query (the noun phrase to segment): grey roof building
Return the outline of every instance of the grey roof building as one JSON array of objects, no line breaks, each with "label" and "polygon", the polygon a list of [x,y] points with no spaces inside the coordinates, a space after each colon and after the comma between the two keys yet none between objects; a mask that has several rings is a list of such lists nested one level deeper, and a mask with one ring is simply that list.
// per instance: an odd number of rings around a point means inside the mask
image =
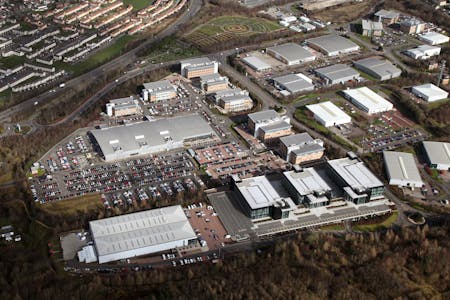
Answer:
[{"label": "grey roof building", "polygon": [[385,166],[389,180],[389,185],[395,185],[401,187],[408,187],[412,189],[422,187],[424,183],[421,178],[420,173],[416,164],[414,157],[411,153],[388,151],[383,152]]},{"label": "grey roof building", "polygon": [[198,239],[181,206],[177,205],[134,213],[92,221],[89,224],[98,257],[99,263],[104,263],[148,254],[186,246],[192,241]]},{"label": "grey roof building", "polygon": [[435,168],[442,171],[450,171],[450,143],[446,142],[423,141],[423,146],[425,153],[427,157],[428,163],[431,168]]},{"label": "grey roof building", "polygon": [[337,84],[342,84],[348,81],[360,79],[360,74],[355,70],[347,65],[343,64],[337,64],[321,68],[315,70],[315,74],[325,81],[325,83],[330,85]]},{"label": "grey roof building", "polygon": [[280,138],[280,153],[286,161],[288,161],[294,164],[303,162],[305,161],[318,159],[322,156],[325,149],[323,146],[323,141],[319,139],[314,139],[306,132],[287,136]]},{"label": "grey roof building", "polygon": [[328,34],[330,35],[326,35],[314,38],[308,39],[306,41],[309,46],[329,56],[334,56],[342,54],[350,53],[351,52],[357,51],[361,48],[349,39],[343,37],[338,35],[332,34]]},{"label": "grey roof building", "polygon": [[314,85],[311,80],[306,76],[302,74],[289,74],[273,78],[274,85],[279,89],[288,91],[290,94],[294,94],[306,91],[310,91],[314,89]]},{"label": "grey roof building", "polygon": [[273,56],[277,59],[280,60],[288,65],[293,65],[315,60],[316,56],[301,46],[297,44],[293,43],[284,44],[267,48],[267,53]]},{"label": "grey roof building", "polygon": [[374,77],[379,80],[387,80],[401,76],[401,70],[393,65],[390,61],[377,57],[370,57],[368,58],[362,59],[354,62],[354,66],[358,69]]},{"label": "grey roof building", "polygon": [[92,130],[89,133],[94,146],[99,153],[106,161],[110,161],[128,158],[135,155],[142,155],[166,151],[178,148],[182,148],[186,142],[192,143],[215,137],[214,131],[204,119],[198,115],[190,115],[186,116],[142,122],[121,126],[110,127]]},{"label": "grey roof building", "polygon": [[243,58],[242,61],[256,71],[260,72],[262,71],[269,70],[272,68],[271,65],[268,64],[259,58],[254,56],[250,56]]}]

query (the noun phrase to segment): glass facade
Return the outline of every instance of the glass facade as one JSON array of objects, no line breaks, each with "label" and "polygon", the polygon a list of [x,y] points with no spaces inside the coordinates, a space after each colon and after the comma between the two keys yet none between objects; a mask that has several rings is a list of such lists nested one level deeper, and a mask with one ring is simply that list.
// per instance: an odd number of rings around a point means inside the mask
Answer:
[{"label": "glass facade", "polygon": [[263,207],[265,208],[255,209],[250,211],[250,216],[252,219],[256,219],[268,217],[270,216],[270,211],[269,207]]},{"label": "glass facade", "polygon": [[372,199],[378,197],[383,196],[384,192],[384,186],[379,186],[381,187],[376,187],[371,189],[371,194],[370,198]]}]

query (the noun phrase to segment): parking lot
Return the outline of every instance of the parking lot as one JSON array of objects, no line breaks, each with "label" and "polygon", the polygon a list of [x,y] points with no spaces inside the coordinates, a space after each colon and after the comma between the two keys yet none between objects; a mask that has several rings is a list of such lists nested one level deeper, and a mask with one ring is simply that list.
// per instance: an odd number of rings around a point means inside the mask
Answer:
[{"label": "parking lot", "polygon": [[224,227],[217,212],[214,210],[213,206],[201,203],[189,205],[185,210],[186,214],[192,227],[199,238],[202,243],[206,243],[210,251],[222,247],[227,243],[230,243],[231,241],[230,237]]}]

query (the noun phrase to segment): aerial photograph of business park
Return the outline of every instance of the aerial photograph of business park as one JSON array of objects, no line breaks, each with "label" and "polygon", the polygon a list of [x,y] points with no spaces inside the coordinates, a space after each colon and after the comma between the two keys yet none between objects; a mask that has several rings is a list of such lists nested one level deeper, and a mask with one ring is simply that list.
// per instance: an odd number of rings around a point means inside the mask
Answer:
[{"label": "aerial photograph of business park", "polygon": [[0,0],[0,299],[437,299],[450,299],[450,0]]}]

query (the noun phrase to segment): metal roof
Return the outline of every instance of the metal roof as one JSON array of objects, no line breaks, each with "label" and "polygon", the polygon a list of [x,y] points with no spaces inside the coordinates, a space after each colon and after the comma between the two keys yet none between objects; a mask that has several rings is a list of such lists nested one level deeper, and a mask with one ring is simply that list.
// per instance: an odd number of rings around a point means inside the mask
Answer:
[{"label": "metal roof", "polygon": [[383,186],[383,184],[365,165],[365,164],[357,159],[351,159],[347,157],[345,158],[337,159],[328,161],[328,165],[345,181],[348,186],[355,190],[362,188],[365,189],[376,187]]},{"label": "metal roof", "polygon": [[437,164],[450,165],[450,143],[440,142],[428,141],[424,141],[423,144],[426,153],[432,165],[433,164]]},{"label": "metal roof", "polygon": [[304,132],[305,133],[300,133],[287,136],[283,137],[280,138],[280,142],[288,147],[288,146],[292,145],[305,144],[303,143],[313,142],[314,140],[308,133]]},{"label": "metal roof", "polygon": [[333,65],[321,68],[315,70],[315,72],[322,76],[327,78],[332,81],[335,81],[344,78],[359,76],[359,73],[355,70],[347,65],[343,64],[336,64],[334,65]]},{"label": "metal roof", "polygon": [[254,56],[250,56],[242,59],[246,64],[253,68],[257,70],[264,70],[272,68],[270,67],[272,66],[268,64],[259,58]]},{"label": "metal roof", "polygon": [[167,143],[180,143],[187,139],[210,135],[214,135],[214,131],[202,117],[196,114],[172,118],[160,119],[153,121],[147,121],[125,125],[92,130],[91,132],[101,149],[104,155],[112,154],[117,151],[130,152],[139,150],[143,147],[150,148],[154,146],[163,145]]},{"label": "metal roof", "polygon": [[305,41],[309,44],[315,45],[324,51],[328,53],[345,51],[356,50],[360,47],[349,39],[333,34],[328,35],[321,36],[314,38],[308,39]]},{"label": "metal roof", "polygon": [[421,85],[415,86],[414,86],[412,90],[414,94],[414,92],[418,92],[430,98],[435,98],[437,97],[443,99],[447,98],[448,94],[448,92],[433,84],[429,83]]},{"label": "metal roof", "polygon": [[143,83],[143,87],[150,92],[155,92],[168,91],[172,91],[170,90],[176,91],[176,87],[175,86],[171,84],[169,80],[160,80],[162,81],[158,81],[149,83]]},{"label": "metal roof", "polygon": [[267,48],[268,51],[272,51],[287,61],[291,62],[294,61],[301,61],[311,59],[315,57],[316,56],[301,46],[297,44],[293,43],[287,43],[285,44],[284,44]]},{"label": "metal roof", "polygon": [[196,235],[185,214],[181,206],[177,205],[134,213],[89,222],[97,252],[99,256],[137,249],[176,241],[190,239],[195,239]]},{"label": "metal roof", "polygon": [[383,153],[386,169],[390,179],[394,179],[418,182],[422,181],[420,174],[413,156],[411,153],[400,152],[390,151],[383,151]]},{"label": "metal roof", "polygon": [[341,123],[344,121],[349,122],[351,121],[351,117],[333,103],[329,101],[325,101],[327,102],[322,102],[317,104],[307,105],[305,106],[322,120],[328,121],[332,121],[334,123]]},{"label": "metal roof", "polygon": [[390,110],[393,108],[393,104],[382,97],[370,89],[366,87],[361,87],[359,88],[344,90],[343,93],[351,98],[355,102],[357,102],[360,106],[364,107],[366,111],[371,112],[380,112]]},{"label": "metal roof", "polygon": [[312,80],[302,74],[289,74],[274,78],[273,77],[274,82],[281,86],[285,89],[291,93],[295,93],[300,92],[306,89],[313,89],[314,85],[312,84]]},{"label": "metal roof", "polygon": [[276,132],[282,130],[290,129],[293,126],[288,123],[283,121],[281,121],[279,122],[266,125],[260,127],[261,130],[267,133],[268,132]]},{"label": "metal roof", "polygon": [[400,76],[401,70],[395,66],[389,61],[385,59],[381,59],[377,57],[371,57],[363,59],[354,62],[355,67],[362,69],[365,71],[369,71],[374,75],[382,78],[387,75],[394,77],[396,76]]},{"label": "metal roof", "polygon": [[433,44],[440,44],[445,43],[449,41],[449,37],[443,34],[436,32],[428,32],[419,35],[419,38],[426,42]]},{"label": "metal roof", "polygon": [[399,17],[400,14],[394,11],[390,11],[383,9],[381,10],[380,10],[373,15],[384,18],[393,19]]}]

